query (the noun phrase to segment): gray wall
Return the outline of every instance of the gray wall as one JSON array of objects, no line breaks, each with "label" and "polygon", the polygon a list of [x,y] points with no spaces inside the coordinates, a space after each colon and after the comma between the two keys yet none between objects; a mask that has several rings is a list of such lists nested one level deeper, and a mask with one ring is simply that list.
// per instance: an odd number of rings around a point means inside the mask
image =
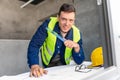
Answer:
[{"label": "gray wall", "polygon": [[31,4],[25,7],[26,8],[21,8],[19,7],[25,3],[19,0],[0,0],[0,66],[0,76],[4,75],[8,75],[17,74],[29,71],[29,68],[28,68],[26,56],[27,52],[27,48],[29,41],[36,30],[43,21],[47,18],[52,15],[56,15],[61,4],[65,2],[71,3],[75,5],[77,13],[76,16],[76,25],[80,30],[82,34],[83,40],[83,46],[85,54],[86,60],[90,60],[90,55],[93,49],[101,45],[101,43],[99,31],[99,16],[97,7],[96,0],[45,0],[41,3],[37,5],[33,5]]},{"label": "gray wall", "polygon": [[31,37],[43,20],[52,15],[58,12],[58,10],[60,6],[63,2],[67,2],[71,3],[73,1],[71,0],[45,0],[39,4],[37,5],[33,5],[31,4],[25,7],[26,8],[21,8],[19,7],[25,3],[26,2],[23,2],[19,0],[0,0],[0,39],[27,39],[27,40],[31,38]]},{"label": "gray wall", "polygon": [[77,10],[77,14],[76,19],[77,17],[76,22],[76,24],[79,28],[82,34],[83,40],[83,45],[85,54],[86,60],[90,60],[90,55],[93,50],[94,49],[99,46],[101,46],[102,42],[101,44],[100,31],[100,24],[99,13],[98,13],[99,11],[98,6],[96,0],[75,0],[75,1],[74,3]]},{"label": "gray wall", "polygon": [[0,76],[3,75],[7,75],[12,74],[10,75],[23,73],[25,72],[30,70],[29,69],[27,65],[27,60],[26,56],[27,54],[26,55],[27,51],[27,46],[29,42],[29,40],[6,40],[2,39],[4,40],[0,40]]}]

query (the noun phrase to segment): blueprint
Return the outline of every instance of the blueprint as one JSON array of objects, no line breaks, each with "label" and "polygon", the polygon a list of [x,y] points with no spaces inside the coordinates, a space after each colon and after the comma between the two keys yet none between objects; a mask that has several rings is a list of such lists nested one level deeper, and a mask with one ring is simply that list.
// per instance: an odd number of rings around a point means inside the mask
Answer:
[{"label": "blueprint", "polygon": [[[80,80],[81,80],[87,77],[88,76],[89,76],[98,71],[104,68],[94,69],[90,69],[92,70],[86,73],[82,72],[76,72],[75,69],[76,65],[66,65],[64,66],[54,67],[50,68],[46,68],[47,71],[48,69],[48,74],[46,75],[41,76],[37,78],[33,77],[29,77],[29,72],[23,73],[18,75],[12,76],[4,76],[0,77],[0,80],[77,80],[75,79]],[[82,63],[86,65],[88,63]]]}]

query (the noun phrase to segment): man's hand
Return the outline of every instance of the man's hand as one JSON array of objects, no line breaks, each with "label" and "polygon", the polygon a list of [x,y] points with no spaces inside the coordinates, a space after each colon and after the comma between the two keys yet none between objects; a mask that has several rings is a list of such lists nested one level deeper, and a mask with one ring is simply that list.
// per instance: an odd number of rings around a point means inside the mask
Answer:
[{"label": "man's hand", "polygon": [[71,40],[65,40],[64,45],[65,43],[65,46],[70,48],[74,48],[75,52],[79,52],[80,48],[78,43],[74,42]]},{"label": "man's hand", "polygon": [[30,77],[34,77],[32,76],[37,77],[39,77],[43,75],[43,74],[47,74],[48,71],[43,69],[43,68],[38,65],[33,65],[31,66]]}]

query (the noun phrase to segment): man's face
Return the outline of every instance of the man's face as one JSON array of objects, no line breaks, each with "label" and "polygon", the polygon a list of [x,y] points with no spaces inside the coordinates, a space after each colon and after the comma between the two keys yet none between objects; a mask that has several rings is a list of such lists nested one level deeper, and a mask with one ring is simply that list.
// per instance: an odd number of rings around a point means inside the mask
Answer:
[{"label": "man's face", "polygon": [[71,12],[67,13],[69,12],[64,12],[62,11],[58,17],[59,25],[62,32],[67,33],[71,28],[74,23],[75,19],[75,12]]}]

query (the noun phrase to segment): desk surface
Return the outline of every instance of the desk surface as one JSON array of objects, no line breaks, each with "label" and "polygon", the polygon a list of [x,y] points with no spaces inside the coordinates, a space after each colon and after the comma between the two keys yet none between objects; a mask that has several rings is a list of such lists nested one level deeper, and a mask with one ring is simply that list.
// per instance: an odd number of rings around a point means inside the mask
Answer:
[{"label": "desk surface", "polygon": [[[81,80],[85,79],[85,78],[95,74],[97,72],[104,69],[103,67],[101,68],[99,68],[91,69],[91,71],[86,73],[80,72],[76,72],[75,69],[76,65],[72,65],[74,64],[70,65],[60,66],[48,68],[45,69],[48,70],[48,74],[47,75],[43,75],[42,77],[37,78],[31,77],[33,78],[29,77],[29,72],[23,73],[18,75],[12,76],[4,76],[0,77],[0,80],[65,80],[63,79],[68,80]],[[91,63],[89,62],[83,62],[82,64],[88,65]]]}]

